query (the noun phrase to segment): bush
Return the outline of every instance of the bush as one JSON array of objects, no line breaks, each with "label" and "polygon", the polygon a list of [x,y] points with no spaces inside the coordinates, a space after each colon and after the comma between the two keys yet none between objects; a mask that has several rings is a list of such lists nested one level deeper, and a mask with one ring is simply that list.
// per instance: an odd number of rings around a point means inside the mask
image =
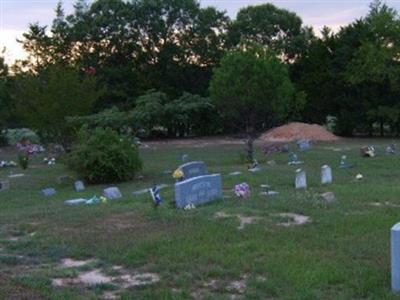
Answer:
[{"label": "bush", "polygon": [[142,165],[139,155],[137,147],[132,139],[128,138],[109,128],[97,128],[93,130],[88,130],[87,127],[83,127],[78,134],[79,141],[77,145],[68,156],[68,163],[71,169],[77,172],[90,183],[109,183],[125,181],[134,178],[135,172],[141,169]]},{"label": "bush", "polygon": [[9,145],[15,145],[20,142],[24,140],[30,141],[31,143],[35,144],[39,144],[40,142],[39,136],[33,131],[27,128],[19,128],[15,129],[8,129],[3,131],[3,133]]}]

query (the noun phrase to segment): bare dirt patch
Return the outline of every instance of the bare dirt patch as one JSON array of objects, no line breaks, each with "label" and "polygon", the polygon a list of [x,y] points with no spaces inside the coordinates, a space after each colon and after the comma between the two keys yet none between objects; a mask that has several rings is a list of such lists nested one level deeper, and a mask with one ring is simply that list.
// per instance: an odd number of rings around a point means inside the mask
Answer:
[{"label": "bare dirt patch", "polygon": [[392,202],[385,201],[387,202],[380,203],[382,202],[375,202],[369,203],[369,205],[377,207],[400,207],[400,205],[391,203]]},{"label": "bare dirt patch", "polygon": [[290,142],[295,141],[301,139],[309,139],[315,141],[335,141],[339,140],[339,138],[322,126],[315,124],[308,124],[304,123],[294,122],[270,130],[263,134],[260,139],[265,142]]},{"label": "bare dirt patch", "polygon": [[65,268],[72,268],[81,267],[87,265],[96,261],[97,260],[92,259],[86,260],[75,260],[70,258],[66,258],[61,260],[61,266]]},{"label": "bare dirt patch", "polygon": [[310,217],[298,214],[292,213],[281,213],[277,215],[282,218],[286,218],[290,219],[286,222],[284,222],[278,223],[279,226],[288,227],[295,226],[299,226],[304,225],[311,222],[311,221]]},{"label": "bare dirt patch", "polygon": [[219,219],[236,217],[239,219],[240,223],[240,225],[236,228],[239,230],[243,230],[247,224],[248,225],[255,223],[258,220],[262,218],[254,216],[245,216],[238,214],[235,215],[227,214],[223,212],[217,212],[214,214],[214,218]]}]

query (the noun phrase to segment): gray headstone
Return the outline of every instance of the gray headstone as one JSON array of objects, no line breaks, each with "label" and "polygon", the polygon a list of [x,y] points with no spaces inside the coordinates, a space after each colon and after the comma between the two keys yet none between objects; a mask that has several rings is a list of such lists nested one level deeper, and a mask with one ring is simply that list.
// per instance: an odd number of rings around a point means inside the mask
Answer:
[{"label": "gray headstone", "polygon": [[117,187],[110,187],[103,190],[103,196],[110,200],[112,200],[122,198],[122,195],[120,191]]},{"label": "gray headstone", "polygon": [[10,188],[10,184],[8,180],[2,180],[4,181],[0,181],[0,191],[8,190]]},{"label": "gray headstone", "polygon": [[392,291],[396,293],[400,293],[400,223],[396,223],[391,229],[391,281]]},{"label": "gray headstone", "polygon": [[189,155],[187,154],[183,154],[181,158],[182,162],[182,163],[186,163],[189,159]]},{"label": "gray headstone", "polygon": [[307,183],[306,172],[300,169],[299,168],[296,172],[295,185],[296,189],[303,189],[307,188]]},{"label": "gray headstone", "polygon": [[312,148],[312,141],[309,139],[302,139],[298,141],[297,140],[297,145],[299,149],[299,150],[303,151],[308,150]]},{"label": "gray headstone", "polygon": [[85,186],[83,182],[81,181],[76,181],[74,184],[75,190],[78,192],[84,191],[85,190]]},{"label": "gray headstone", "polygon": [[68,205],[72,205],[70,206],[77,205],[78,205],[86,203],[87,200],[82,198],[78,198],[80,199],[73,199],[64,201],[65,204]]},{"label": "gray headstone", "polygon": [[55,189],[53,188],[45,188],[47,189],[43,189],[42,192],[44,196],[48,197],[53,196],[57,193]]},{"label": "gray headstone", "polygon": [[333,179],[332,173],[332,169],[327,165],[325,165],[321,167],[321,183],[323,184],[327,184],[332,183]]},{"label": "gray headstone", "polygon": [[197,205],[206,203],[217,199],[222,198],[222,178],[220,174],[214,174],[208,175],[200,176],[184,180],[175,184],[175,195],[176,205],[178,208],[182,208],[189,204]]},{"label": "gray headstone", "polygon": [[194,162],[189,162],[180,166],[179,169],[181,169],[184,174],[184,178],[187,179],[204,175],[207,175],[208,173],[207,168],[204,162],[200,161],[192,161]]},{"label": "gray headstone", "polygon": [[321,194],[321,196],[326,202],[327,203],[329,204],[335,202],[336,200],[335,194],[332,192],[328,192]]}]

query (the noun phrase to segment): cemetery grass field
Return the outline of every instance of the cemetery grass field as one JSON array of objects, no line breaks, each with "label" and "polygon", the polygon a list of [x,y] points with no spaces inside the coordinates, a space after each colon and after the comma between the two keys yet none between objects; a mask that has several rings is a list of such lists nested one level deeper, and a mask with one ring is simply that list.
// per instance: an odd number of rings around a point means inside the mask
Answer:
[{"label": "cemetery grass field", "polygon": [[[294,173],[299,166],[287,166],[288,154],[276,154],[266,157],[258,146],[256,156],[262,167],[262,172],[250,173],[238,157],[244,146],[213,144],[197,148],[170,144],[140,150],[144,165],[141,179],[118,185],[124,199],[97,205],[68,207],[63,200],[100,195],[104,186],[90,186],[82,193],[74,192],[72,184],[57,184],[57,176],[71,174],[61,162],[49,167],[41,163],[43,156],[37,156],[28,169],[0,169],[0,179],[10,179],[10,190],[0,191],[0,299],[100,299],[105,295],[117,290],[122,299],[250,299],[400,299],[390,292],[390,228],[400,220],[400,155],[386,155],[383,150],[392,140],[351,139],[335,143],[319,143],[310,151],[297,153],[305,163],[301,167],[307,171],[309,188],[305,191],[294,191]],[[174,199],[173,180],[170,175],[162,174],[166,170],[174,170],[181,162],[181,155],[186,153],[194,160],[205,160],[210,172],[222,172],[225,199],[187,211],[177,210],[169,203]],[[113,283],[88,286],[73,284],[63,287],[53,287],[52,279],[73,277],[89,268],[100,268],[111,277],[117,265],[131,272],[152,273],[159,275],[160,281],[154,284],[125,289]],[[153,207],[149,193],[133,197],[133,191],[149,187],[154,183],[171,185],[160,192],[166,203],[156,211]],[[311,223],[299,226],[283,227],[278,224],[289,220],[278,216],[279,213],[295,213],[310,217]],[[234,184],[248,182],[252,188],[252,198],[239,200],[233,193]],[[334,184],[326,186],[320,185],[320,167],[325,164],[333,167]],[[361,158],[359,152],[360,145],[377,145],[380,155],[374,158]],[[238,217],[214,218],[217,212],[256,218],[254,222],[238,230],[240,223]],[[81,260],[94,259],[87,265],[74,268],[61,268],[60,261],[66,258]],[[259,196],[260,184],[269,183],[280,195],[273,197]],[[338,169],[341,155],[347,155],[349,161],[357,165],[351,169]],[[327,204],[319,195],[325,192],[335,192],[337,203]],[[59,193],[46,199],[39,191],[46,187],[55,187]],[[16,153],[3,149],[7,159],[16,160]],[[9,172],[24,173],[24,177],[8,178]],[[227,176],[233,171],[242,171],[240,176]],[[365,177],[357,182],[355,177],[359,172]],[[275,160],[277,165],[266,165],[267,160]]]}]

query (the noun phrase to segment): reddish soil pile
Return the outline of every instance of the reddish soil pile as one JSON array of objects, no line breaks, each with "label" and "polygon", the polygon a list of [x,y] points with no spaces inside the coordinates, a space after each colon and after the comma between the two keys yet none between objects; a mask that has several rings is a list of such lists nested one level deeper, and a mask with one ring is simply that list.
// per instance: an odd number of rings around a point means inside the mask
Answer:
[{"label": "reddish soil pile", "polygon": [[267,132],[261,136],[261,140],[267,142],[288,142],[295,141],[301,139],[309,139],[315,141],[337,141],[339,138],[329,131],[322,126],[316,124],[296,123],[289,123],[289,124],[272,129]]}]

